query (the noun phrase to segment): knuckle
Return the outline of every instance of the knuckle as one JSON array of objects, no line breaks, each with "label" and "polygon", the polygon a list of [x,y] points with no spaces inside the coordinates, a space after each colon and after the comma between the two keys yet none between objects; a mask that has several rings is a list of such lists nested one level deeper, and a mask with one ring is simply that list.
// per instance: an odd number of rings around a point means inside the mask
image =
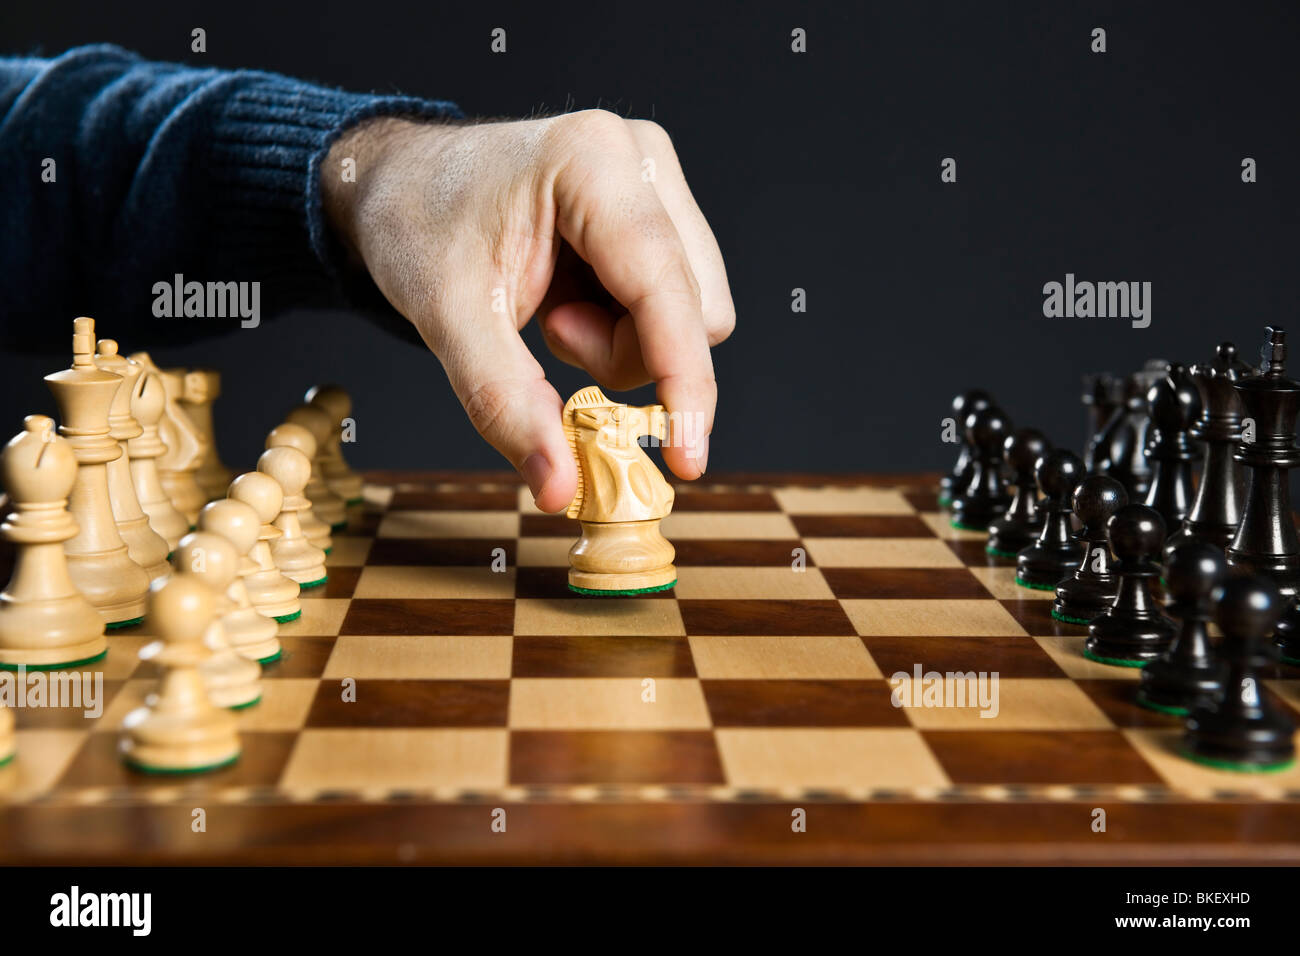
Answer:
[{"label": "knuckle", "polygon": [[465,411],[471,423],[479,434],[490,441],[502,428],[506,420],[506,412],[510,408],[513,390],[502,383],[493,381],[484,383],[473,390],[464,402]]},{"label": "knuckle", "polygon": [[637,119],[626,121],[638,138],[646,142],[671,149],[672,145],[671,136],[660,124],[652,120]]},{"label": "knuckle", "polygon": [[626,144],[629,134],[627,121],[608,110],[591,109],[568,114],[560,118],[556,125],[556,131],[568,141],[578,148],[585,150],[606,147],[613,143]]},{"label": "knuckle", "polygon": [[734,305],[729,302],[724,306],[712,309],[706,313],[706,323],[710,345],[716,345],[729,337],[734,330],[736,322],[736,315]]}]

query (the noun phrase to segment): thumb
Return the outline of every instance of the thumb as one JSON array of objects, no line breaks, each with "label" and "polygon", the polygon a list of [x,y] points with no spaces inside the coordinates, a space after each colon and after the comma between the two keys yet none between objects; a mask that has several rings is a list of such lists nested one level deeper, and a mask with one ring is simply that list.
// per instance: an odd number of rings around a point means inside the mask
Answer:
[{"label": "thumb", "polygon": [[541,511],[552,513],[566,509],[577,491],[577,468],[561,424],[563,402],[513,326],[504,316],[494,316],[456,325],[452,339],[436,350],[453,388],[475,429],[519,471]]}]

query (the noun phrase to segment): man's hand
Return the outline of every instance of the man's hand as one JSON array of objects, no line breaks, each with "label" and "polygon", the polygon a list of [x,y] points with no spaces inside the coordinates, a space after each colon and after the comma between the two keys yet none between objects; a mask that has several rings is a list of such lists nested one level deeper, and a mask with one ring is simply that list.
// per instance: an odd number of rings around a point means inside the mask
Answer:
[{"label": "man's hand", "polygon": [[[709,348],[729,336],[734,324],[734,309],[718,244],[692,196],[666,132],[650,121],[629,121],[605,111],[587,111],[547,119],[467,125],[376,119],[347,132],[332,148],[320,179],[327,214],[336,233],[394,307],[411,321],[438,358],[475,428],[519,470],[544,512],[566,508],[576,490],[576,468],[560,425],[561,400],[518,333],[537,314],[548,346],[561,360],[584,369],[603,387],[623,391],[652,381],[677,428],[663,454],[668,467],[681,478],[694,479],[706,469],[717,391]],[[343,156],[356,158],[357,182],[342,182],[338,172]]]}]

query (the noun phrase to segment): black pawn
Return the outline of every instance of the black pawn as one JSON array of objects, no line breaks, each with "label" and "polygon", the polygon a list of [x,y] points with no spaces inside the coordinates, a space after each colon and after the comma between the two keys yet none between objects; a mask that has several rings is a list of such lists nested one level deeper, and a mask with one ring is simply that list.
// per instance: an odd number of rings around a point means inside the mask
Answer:
[{"label": "black pawn", "polygon": [[1267,771],[1284,769],[1295,761],[1294,726],[1290,719],[1274,710],[1263,691],[1260,667],[1268,661],[1267,641],[1279,616],[1282,598],[1278,588],[1269,578],[1259,575],[1243,575],[1227,581],[1215,616],[1224,635],[1219,648],[1227,668],[1222,697],[1213,703],[1193,710],[1183,742],[1186,755],[1196,761],[1223,769],[1246,771]]},{"label": "black pawn", "polygon": [[1214,602],[1227,577],[1227,563],[1221,548],[1211,542],[1186,537],[1166,560],[1164,579],[1169,600],[1166,610],[1181,622],[1174,642],[1165,653],[1142,669],[1137,702],[1151,709],[1185,716],[1194,707],[1208,705],[1221,696],[1226,669],[1224,665],[1212,652],[1208,632]]},{"label": "black pawn", "polygon": [[1038,460],[1050,451],[1050,443],[1042,433],[1032,428],[1023,428],[1008,437],[1004,445],[1004,457],[1012,471],[1016,492],[1005,514],[991,523],[986,551],[994,556],[1013,558],[1036,540],[1042,528],[1043,516],[1038,504],[1038,492],[1035,468]]},{"label": "black pawn", "polygon": [[1086,549],[1082,560],[1071,576],[1062,580],[1056,589],[1056,598],[1051,611],[1053,618],[1069,623],[1085,625],[1113,606],[1119,588],[1119,576],[1113,569],[1107,534],[1107,523],[1111,516],[1127,504],[1127,494],[1122,483],[1108,475],[1091,475],[1083,479],[1074,491],[1073,500],[1074,511],[1084,525],[1079,537]]},{"label": "black pawn", "polygon": [[1151,482],[1144,503],[1161,514],[1167,528],[1176,530],[1189,513],[1193,494],[1192,462],[1202,457],[1189,437],[1189,433],[1201,411],[1201,400],[1183,365],[1171,365],[1166,375],[1152,385],[1147,396],[1151,427],[1147,449],[1147,457],[1152,469]]},{"label": "black pawn", "polygon": [[974,452],[967,485],[954,495],[951,505],[953,515],[952,524],[956,527],[972,530],[986,530],[994,519],[1005,513],[1011,502],[1003,474],[1003,447],[1011,428],[1011,423],[999,409],[989,406],[977,410],[969,414],[966,421],[966,439]]},{"label": "black pawn", "polygon": [[1120,577],[1120,586],[1114,605],[1091,622],[1084,655],[1093,661],[1119,666],[1139,667],[1160,656],[1173,641],[1176,629],[1174,622],[1163,615],[1151,592],[1151,585],[1160,575],[1160,567],[1156,560],[1160,555],[1165,533],[1165,525],[1159,514],[1145,505],[1129,504],[1117,511],[1108,521],[1108,534]]},{"label": "black pawn", "polygon": [[1245,483],[1241,465],[1233,458],[1233,452],[1242,435],[1242,404],[1234,386],[1235,382],[1251,373],[1251,368],[1237,358],[1237,350],[1231,342],[1224,342],[1217,347],[1214,362],[1209,365],[1198,364],[1191,367],[1189,375],[1200,396],[1203,411],[1191,430],[1191,437],[1206,444],[1206,456],[1192,509],[1181,527],[1167,539],[1165,549],[1166,558],[1185,538],[1194,537],[1204,539],[1224,548],[1230,543],[1240,522]]},{"label": "black pawn", "polygon": [[954,495],[961,491],[967,484],[973,459],[973,451],[967,441],[964,426],[967,418],[971,412],[992,405],[992,397],[984,390],[972,390],[954,398],[952,404],[952,416],[961,432],[959,454],[951,474],[941,479],[940,484],[939,505],[944,506],[949,505]]},{"label": "black pawn", "polygon": [[1043,527],[1036,542],[1018,552],[1016,581],[1023,586],[1043,590],[1051,590],[1078,565],[1084,553],[1084,544],[1074,537],[1071,521],[1071,493],[1083,475],[1083,464],[1077,456],[1065,449],[1055,449],[1039,460],[1036,470],[1038,484],[1046,499],[1041,504],[1043,515]]}]

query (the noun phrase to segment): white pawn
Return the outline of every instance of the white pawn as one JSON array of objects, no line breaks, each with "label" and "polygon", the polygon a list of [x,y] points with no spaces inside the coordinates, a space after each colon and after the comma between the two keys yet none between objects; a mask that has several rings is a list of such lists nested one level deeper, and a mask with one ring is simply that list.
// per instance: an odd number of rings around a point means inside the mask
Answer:
[{"label": "white pawn", "polygon": [[272,557],[280,571],[306,589],[327,583],[324,552],[309,541],[302,532],[299,516],[311,507],[302,492],[310,473],[310,461],[303,453],[292,447],[282,446],[267,449],[258,460],[258,470],[276,480],[283,490],[284,498],[280,514],[274,522],[283,534],[271,544]]},{"label": "white pawn", "polygon": [[219,534],[233,545],[238,555],[237,576],[227,589],[226,595],[235,606],[221,618],[228,642],[243,657],[266,665],[282,655],[277,623],[273,618],[261,615],[252,604],[243,579],[248,572],[258,570],[258,566],[248,555],[257,542],[261,524],[256,511],[247,504],[226,498],[211,502],[201,510],[198,525],[200,530]]},{"label": "white pawn", "polygon": [[214,614],[203,639],[213,654],[199,666],[211,701],[219,707],[239,709],[257,704],[261,697],[261,666],[255,661],[251,661],[238,654],[229,643],[222,619],[234,607],[226,593],[238,574],[238,557],[234,545],[219,535],[209,532],[194,532],[182,538],[175,555],[177,574],[198,580],[212,591],[214,602]]},{"label": "white pawn", "polygon": [[85,663],[103,656],[107,649],[104,622],[98,610],[74,587],[62,545],[78,533],[77,525],[67,510],[67,498],[76,481],[78,464],[70,443],[55,433],[53,420],[40,414],[25,418],[25,430],[8,443],[0,460],[0,472],[13,509],[0,527],[0,534],[15,546],[16,554],[12,578],[0,596],[0,664],[10,667],[54,667]]},{"label": "white pawn", "polygon": [[16,741],[15,722],[10,707],[0,706],[0,767],[6,766],[16,754]]},{"label": "white pawn", "polygon": [[285,423],[302,426],[310,432],[315,442],[315,452],[312,456],[312,474],[304,493],[312,503],[313,512],[334,532],[346,528],[347,516],[344,499],[331,490],[324,478],[322,453],[329,443],[332,428],[329,415],[321,409],[309,404],[302,404],[291,410],[285,419]]},{"label": "white pawn", "polygon": [[174,551],[180,539],[189,529],[189,522],[173,505],[162,485],[158,470],[157,459],[166,453],[167,449],[160,436],[159,423],[163,417],[166,403],[165,386],[157,373],[145,371],[135,381],[130,400],[130,412],[142,427],[142,434],[125,442],[131,475],[141,508],[148,517],[150,526],[166,541],[169,552]]},{"label": "white pawn", "polygon": [[[304,536],[314,545],[328,555],[332,549],[331,527],[316,514],[311,493],[314,476],[310,476],[302,494],[307,506],[299,514],[299,522]],[[278,447],[290,447],[300,451],[310,462],[317,449],[315,438],[307,428],[298,424],[287,423],[279,425],[268,434],[265,445],[267,449]]]},{"label": "white pawn", "polygon": [[328,486],[349,505],[362,503],[363,485],[361,476],[353,471],[343,456],[342,445],[345,420],[350,418],[352,410],[352,398],[342,387],[335,385],[318,385],[310,389],[305,396],[306,401],[326,412],[330,419],[331,433],[320,453],[322,472]]},{"label": "white pawn", "polygon": [[215,614],[215,596],[209,587],[194,577],[177,575],[154,583],[149,599],[149,618],[162,638],[141,649],[140,659],[157,661],[164,669],[158,691],[125,717],[120,751],[126,763],[136,770],[166,774],[200,772],[227,766],[239,758],[241,748],[233,715],[213,704],[200,669],[210,659],[211,651],[203,640]]},{"label": "white pawn", "polygon": [[283,491],[275,479],[260,472],[249,472],[236,477],[226,493],[230,499],[248,504],[256,512],[261,524],[257,541],[249,555],[256,566],[244,574],[244,583],[250,599],[258,612],[281,623],[294,620],[301,616],[300,587],[297,582],[283,575],[276,565],[269,544],[283,534],[273,523],[280,514],[284,497]]}]

